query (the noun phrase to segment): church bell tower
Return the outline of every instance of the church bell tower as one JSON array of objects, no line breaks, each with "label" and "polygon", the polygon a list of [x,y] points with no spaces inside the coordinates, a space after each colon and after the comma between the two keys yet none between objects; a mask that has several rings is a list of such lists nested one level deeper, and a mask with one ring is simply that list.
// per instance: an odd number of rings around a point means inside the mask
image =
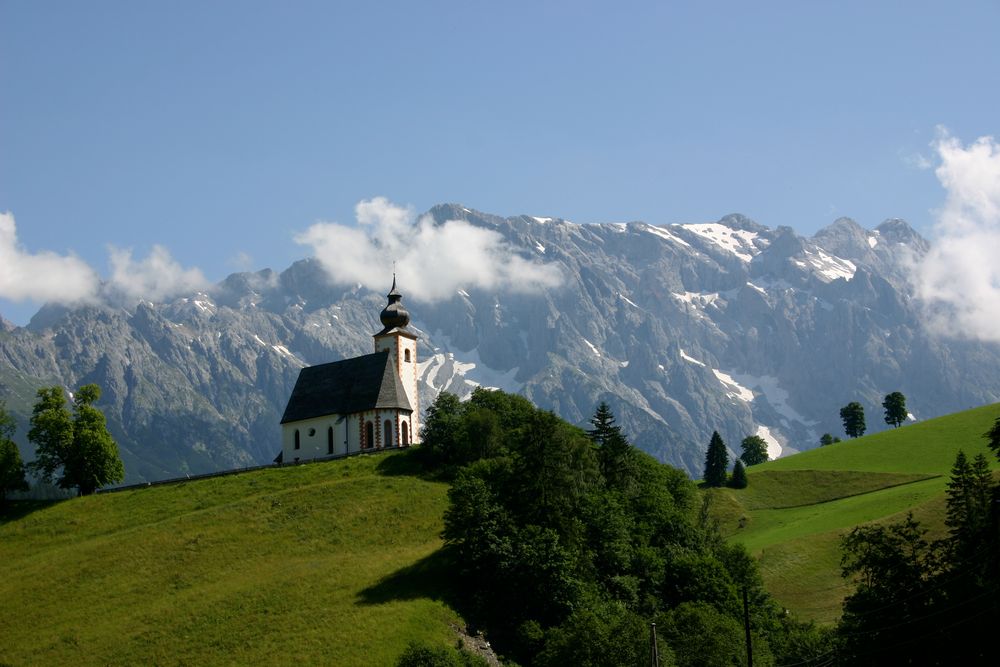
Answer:
[{"label": "church bell tower", "polygon": [[388,351],[413,410],[410,421],[412,425],[411,436],[413,444],[419,442],[420,412],[417,382],[417,342],[418,336],[407,328],[410,321],[409,314],[401,303],[402,297],[396,286],[396,278],[394,273],[392,287],[388,295],[388,303],[379,315],[383,328],[373,336],[375,352]]}]

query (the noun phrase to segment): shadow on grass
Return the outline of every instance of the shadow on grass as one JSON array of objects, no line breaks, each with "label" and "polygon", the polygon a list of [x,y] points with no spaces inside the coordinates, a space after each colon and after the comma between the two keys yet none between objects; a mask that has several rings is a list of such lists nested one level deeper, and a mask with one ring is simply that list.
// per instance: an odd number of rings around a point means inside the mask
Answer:
[{"label": "shadow on grass", "polygon": [[431,481],[450,481],[454,475],[454,471],[446,467],[427,464],[425,453],[419,446],[409,448],[397,453],[381,458],[376,467],[378,474],[386,476],[414,476]]},{"label": "shadow on grass", "polygon": [[38,510],[44,509],[62,501],[58,500],[7,500],[5,504],[0,507],[0,526],[9,522],[18,520]]},{"label": "shadow on grass", "polygon": [[380,604],[392,601],[425,598],[444,602],[456,610],[460,606],[458,592],[454,584],[454,562],[447,548],[443,547],[426,557],[414,563],[388,575],[375,584],[361,591],[358,596],[360,604]]}]

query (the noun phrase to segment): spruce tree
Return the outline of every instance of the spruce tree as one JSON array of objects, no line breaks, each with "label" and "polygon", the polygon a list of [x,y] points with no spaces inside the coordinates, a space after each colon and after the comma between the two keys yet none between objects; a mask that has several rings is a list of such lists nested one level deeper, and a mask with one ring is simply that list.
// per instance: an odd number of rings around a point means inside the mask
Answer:
[{"label": "spruce tree", "polygon": [[590,422],[595,427],[588,431],[588,436],[597,447],[597,458],[600,470],[608,486],[620,490],[628,490],[635,475],[635,462],[632,447],[615,422],[616,420],[608,405],[602,401],[598,406]]},{"label": "spruce tree", "polygon": [[1000,417],[998,417],[991,429],[982,436],[987,439],[989,447],[994,453],[999,461],[1000,459]]},{"label": "spruce tree", "polygon": [[706,455],[704,475],[704,481],[707,486],[714,487],[721,487],[725,485],[727,477],[728,463],[728,455],[725,444],[717,431],[713,431],[709,446]]},{"label": "spruce tree", "polygon": [[745,467],[742,460],[737,459],[735,463],[732,476],[729,483],[732,488],[741,489],[748,487],[748,479]]}]

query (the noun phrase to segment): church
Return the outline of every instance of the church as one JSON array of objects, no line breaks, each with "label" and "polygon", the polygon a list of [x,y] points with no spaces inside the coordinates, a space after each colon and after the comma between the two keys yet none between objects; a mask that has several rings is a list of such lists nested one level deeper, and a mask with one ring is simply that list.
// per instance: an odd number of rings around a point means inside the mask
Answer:
[{"label": "church", "polygon": [[380,314],[382,329],[374,335],[374,353],[301,369],[281,420],[282,434],[282,450],[275,461],[287,463],[394,447],[406,447],[419,441],[419,406],[417,382],[417,335],[408,329],[410,316],[401,303],[402,295],[397,291],[395,274],[387,304]]}]

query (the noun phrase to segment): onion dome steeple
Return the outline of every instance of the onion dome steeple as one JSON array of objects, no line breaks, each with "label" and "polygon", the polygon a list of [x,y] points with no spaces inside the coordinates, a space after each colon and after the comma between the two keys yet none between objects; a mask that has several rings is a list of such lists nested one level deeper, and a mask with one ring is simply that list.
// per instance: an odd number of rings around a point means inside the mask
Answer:
[{"label": "onion dome steeple", "polygon": [[401,303],[402,295],[397,289],[396,284],[396,278],[394,273],[392,287],[388,295],[388,303],[384,309],[380,312],[380,320],[384,327],[383,332],[396,328],[405,328],[409,323],[410,319],[409,314]]}]

